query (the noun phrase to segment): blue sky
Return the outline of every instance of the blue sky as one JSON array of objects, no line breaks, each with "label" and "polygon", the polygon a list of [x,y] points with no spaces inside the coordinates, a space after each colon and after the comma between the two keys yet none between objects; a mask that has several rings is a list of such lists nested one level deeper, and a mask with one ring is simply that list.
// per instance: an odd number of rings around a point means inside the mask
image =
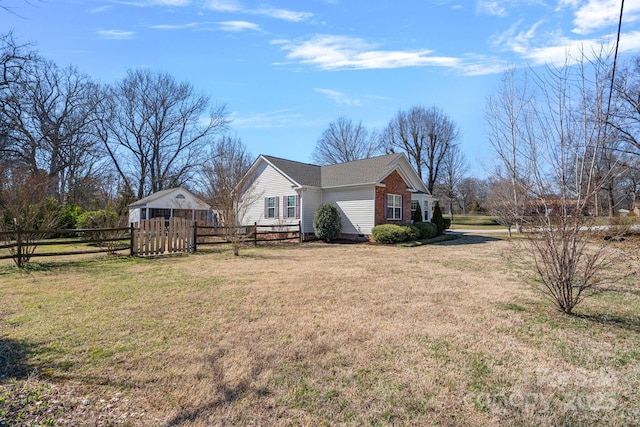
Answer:
[{"label": "blue sky", "polygon": [[[322,131],[339,116],[345,116],[372,129],[383,129],[398,111],[417,105],[439,107],[461,128],[460,144],[475,175],[483,176],[493,161],[487,141],[484,116],[486,97],[497,88],[505,66],[541,66],[547,63],[563,63],[567,51],[581,46],[588,51],[602,44],[609,46],[615,41],[621,0],[408,0],[404,1],[322,0],[291,1],[283,0],[40,0],[0,0],[0,5],[10,7],[13,13],[0,11],[1,32],[12,29],[19,41],[32,42],[38,52],[64,66],[71,64],[103,83],[114,82],[129,68],[146,67],[171,73],[179,80],[187,80],[219,102],[226,103],[232,120],[230,133],[242,139],[253,155],[265,154],[307,162]],[[623,57],[640,55],[640,0],[626,0],[620,49]]]}]

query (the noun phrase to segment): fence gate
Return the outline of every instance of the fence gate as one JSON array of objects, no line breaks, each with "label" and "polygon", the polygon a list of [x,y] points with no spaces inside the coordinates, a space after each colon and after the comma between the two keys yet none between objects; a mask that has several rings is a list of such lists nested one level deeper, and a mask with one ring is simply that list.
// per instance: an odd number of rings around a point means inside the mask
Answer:
[{"label": "fence gate", "polygon": [[173,217],[169,219],[167,226],[164,218],[156,218],[140,221],[138,227],[133,229],[132,248],[132,252],[139,256],[191,251],[193,244],[193,232],[191,221],[183,218],[177,218]]}]

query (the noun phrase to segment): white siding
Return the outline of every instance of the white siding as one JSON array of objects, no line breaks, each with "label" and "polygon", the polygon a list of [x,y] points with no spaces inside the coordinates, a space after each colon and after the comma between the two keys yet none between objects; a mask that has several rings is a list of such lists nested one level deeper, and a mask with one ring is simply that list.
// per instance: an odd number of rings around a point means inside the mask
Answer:
[{"label": "white siding", "polygon": [[303,233],[314,233],[313,222],[314,216],[316,211],[322,203],[322,192],[319,190],[311,190],[305,189],[302,194],[302,213],[301,211]]},{"label": "white siding", "polygon": [[324,191],[322,203],[333,203],[338,207],[342,218],[342,234],[361,234],[370,235],[375,221],[375,187],[362,187],[364,188],[338,190],[334,189]]},{"label": "white siding", "polygon": [[[280,173],[266,162],[262,162],[257,168],[254,174],[255,177],[250,190],[245,192],[243,196],[243,202],[250,204],[244,209],[244,214],[240,221],[243,225],[250,225],[256,223],[260,225],[293,224],[297,224],[301,220],[294,218],[283,218],[283,196],[294,196],[298,194],[293,188],[295,184]],[[264,211],[264,200],[268,197],[277,197],[279,201],[277,218],[265,218]]]},{"label": "white siding", "polygon": [[135,207],[130,207],[129,209],[129,213],[128,224],[137,223],[141,222],[140,221],[140,208]]},{"label": "white siding", "polygon": [[412,194],[412,200],[417,200],[421,206],[423,218],[423,221],[427,222],[431,221],[432,215],[433,200],[431,196],[419,194]]}]

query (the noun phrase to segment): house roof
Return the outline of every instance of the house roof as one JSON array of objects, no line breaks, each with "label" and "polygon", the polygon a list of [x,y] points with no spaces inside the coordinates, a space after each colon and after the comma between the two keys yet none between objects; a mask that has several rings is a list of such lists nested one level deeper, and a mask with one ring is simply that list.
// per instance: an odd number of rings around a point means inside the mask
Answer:
[{"label": "house roof", "polygon": [[282,172],[301,186],[308,186],[321,187],[321,166],[298,162],[275,157],[263,155],[263,157]]},{"label": "house roof", "polygon": [[[324,166],[313,165],[264,155],[260,156],[300,186],[308,186],[324,188],[330,188],[357,185],[374,185],[381,182],[395,170],[400,169],[401,173],[406,173],[407,167],[415,175],[413,184],[418,191],[428,193],[422,182],[408,162],[405,155],[401,153],[395,153],[371,158]],[[405,169],[399,165],[404,159]],[[413,181],[405,175],[404,180]]]},{"label": "house roof", "polygon": [[381,181],[389,175],[397,166],[396,162],[403,154],[390,154],[386,155],[344,163],[325,166],[321,167],[321,180],[323,188],[344,186],[360,184],[375,184]]},{"label": "house roof", "polygon": [[152,205],[156,202],[174,193],[184,193],[194,200],[194,202],[198,204],[198,208],[206,210],[210,209],[211,207],[192,193],[185,189],[181,187],[176,187],[169,189],[163,190],[153,193],[148,196],[134,202],[129,205],[129,207],[135,207],[148,206]]}]

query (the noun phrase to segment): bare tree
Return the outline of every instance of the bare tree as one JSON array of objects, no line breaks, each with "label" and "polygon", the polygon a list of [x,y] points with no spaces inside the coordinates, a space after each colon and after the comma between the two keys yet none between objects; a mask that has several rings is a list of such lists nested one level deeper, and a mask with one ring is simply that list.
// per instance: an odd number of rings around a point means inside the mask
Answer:
[{"label": "bare tree", "polygon": [[[17,42],[12,32],[0,35],[0,99],[5,100],[10,99],[11,90],[9,86],[17,82],[20,78],[26,68],[33,58],[33,54],[26,45],[22,45]],[[7,150],[8,140],[8,134],[12,126],[8,119],[0,115],[0,166],[10,161]]]},{"label": "bare tree", "polygon": [[222,214],[222,219],[227,240],[232,244],[234,255],[238,256],[244,235],[241,231],[245,214],[257,197],[250,192],[241,191],[250,186],[249,179],[246,175],[252,163],[252,159],[245,146],[240,139],[225,136],[216,141],[209,154],[207,162],[203,165],[202,172],[205,179],[205,188],[212,206]]},{"label": "bare tree", "polygon": [[209,97],[197,93],[189,82],[177,82],[170,74],[143,69],[128,70],[125,78],[105,90],[107,106],[101,113],[102,119],[95,129],[128,191],[141,198],[151,193],[183,184],[192,178],[204,162],[203,155],[217,134],[226,128],[228,123],[226,105],[212,105]]},{"label": "bare tree", "polygon": [[24,167],[11,167],[5,169],[0,176],[0,229],[3,233],[0,240],[7,244],[17,244],[17,246],[9,248],[10,255],[18,267],[22,268],[29,262],[39,243],[46,236],[40,230],[50,229],[58,223],[60,215],[58,209],[48,209],[48,193],[52,179],[43,171],[32,173]]},{"label": "bare tree", "polygon": [[632,62],[619,69],[614,86],[614,105],[608,117],[608,124],[616,130],[618,138],[628,145],[621,150],[636,155],[640,155],[640,57],[636,57]]},{"label": "bare tree", "polygon": [[[18,7],[16,6],[12,6],[10,2],[8,2],[5,0],[0,0],[0,9],[12,14],[20,16],[17,12]],[[33,6],[35,2],[40,2],[43,0],[22,0],[22,2],[28,5]]]},{"label": "bare tree", "polygon": [[[587,214],[602,180],[597,177],[597,161],[607,137],[606,114],[609,69],[607,61],[601,56],[591,59],[569,57],[564,67],[548,67],[544,73],[535,74],[535,92],[527,88],[514,86],[509,98],[511,103],[507,108],[493,110],[508,130],[504,147],[515,150],[527,163],[529,189],[528,222],[521,252],[537,277],[538,289],[565,313],[572,313],[575,307],[586,297],[602,290],[613,280],[612,272],[607,270],[612,258],[607,248],[607,241],[597,237],[598,230],[592,226],[590,218]],[[500,155],[506,170],[513,170],[512,155]],[[536,105],[535,109],[513,109],[525,105]],[[513,111],[527,111],[524,116]]]},{"label": "bare tree", "polygon": [[313,161],[320,165],[329,165],[363,159],[373,157],[381,152],[378,136],[375,132],[370,132],[363,126],[361,122],[355,123],[345,117],[340,117],[329,124],[328,128],[324,131],[316,144],[314,151],[312,155]]},{"label": "bare tree", "polygon": [[[382,134],[382,143],[387,152],[404,152],[412,163],[421,178],[426,182],[428,189],[432,194],[445,156],[450,146],[459,138],[459,132],[457,126],[443,111],[434,106],[429,108],[415,106],[406,111],[399,111],[396,116],[390,122]],[[424,174],[425,168],[427,173],[426,180]]]},{"label": "bare tree", "polygon": [[458,187],[458,192],[460,196],[463,214],[481,209],[487,198],[487,189],[488,185],[486,180],[472,177],[467,177],[462,179]]},{"label": "bare tree", "polygon": [[515,226],[521,226],[523,215],[526,209],[524,202],[526,199],[526,186],[521,184],[516,186],[516,190],[525,194],[516,194],[518,202],[522,204],[514,207],[513,189],[514,187],[510,178],[502,177],[496,174],[489,183],[486,203],[489,214],[495,217],[497,222],[501,225],[507,228],[508,238],[512,238],[512,228]]},{"label": "bare tree", "polygon": [[[524,214],[523,209],[526,203],[521,197],[526,197],[532,151],[535,151],[535,141],[530,126],[531,121],[535,114],[535,105],[533,96],[529,87],[528,73],[517,74],[516,68],[510,68],[504,73],[499,91],[488,98],[485,116],[489,126],[488,138],[500,162],[499,166],[502,170],[500,180],[506,178],[511,184],[510,199],[512,212],[508,215],[504,211],[502,217],[510,217],[509,222],[514,221],[517,231],[520,232]],[[494,196],[492,206],[501,205],[501,211],[507,208],[509,204],[503,202],[497,203]],[[504,189],[500,187],[500,193],[504,193]]]},{"label": "bare tree", "polygon": [[469,166],[465,158],[464,154],[460,149],[458,145],[452,144],[445,154],[443,161],[441,178],[437,187],[436,195],[445,199],[447,202],[451,218],[453,221],[454,211],[454,204],[459,205],[464,211],[463,202],[459,200],[460,190],[460,185],[468,172]]},{"label": "bare tree", "polygon": [[4,156],[17,164],[27,167],[31,174],[35,174],[42,170],[52,177],[50,195],[64,202],[77,184],[91,176],[100,156],[98,141],[91,135],[92,124],[96,119],[96,106],[100,101],[98,94],[98,86],[87,76],[72,67],[62,69],[51,61],[31,55],[30,59],[3,87],[0,99],[0,120],[7,125],[2,149]]}]

